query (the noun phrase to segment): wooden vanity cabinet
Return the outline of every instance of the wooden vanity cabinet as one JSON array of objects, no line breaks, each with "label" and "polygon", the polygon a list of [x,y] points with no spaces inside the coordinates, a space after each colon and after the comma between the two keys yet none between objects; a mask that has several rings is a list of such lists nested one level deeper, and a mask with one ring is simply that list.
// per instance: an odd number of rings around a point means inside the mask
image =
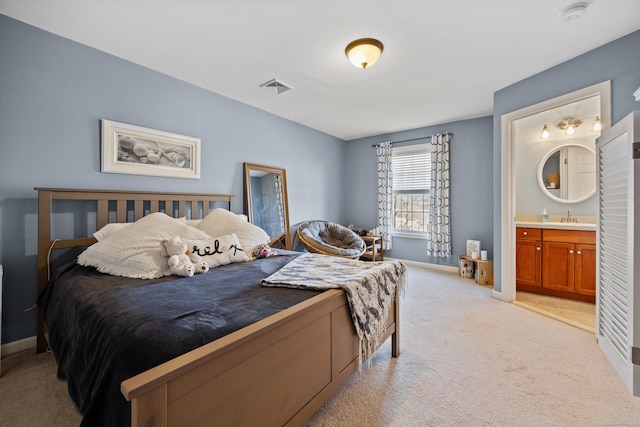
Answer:
[{"label": "wooden vanity cabinet", "polygon": [[517,227],[516,232],[516,289],[526,291],[530,287],[537,288],[541,288],[541,229],[535,228],[531,228]]},{"label": "wooden vanity cabinet", "polygon": [[533,292],[591,302],[595,302],[596,286],[596,258],[595,231],[556,229],[536,229],[518,227],[516,234],[516,290]]},{"label": "wooden vanity cabinet", "polygon": [[574,292],[574,281],[575,273],[574,263],[575,259],[574,252],[574,244],[570,243],[554,242],[545,242],[543,244],[543,264],[542,262],[543,287],[550,289],[561,291],[570,292]]},{"label": "wooden vanity cabinet", "polygon": [[595,302],[596,284],[596,258],[595,231],[586,231],[551,229],[542,229],[543,238],[542,245],[542,287],[549,290],[562,292],[562,296],[591,302]]},{"label": "wooden vanity cabinet", "polygon": [[595,302],[596,290],[596,244],[576,244],[575,247],[575,292],[582,295],[592,296]]}]

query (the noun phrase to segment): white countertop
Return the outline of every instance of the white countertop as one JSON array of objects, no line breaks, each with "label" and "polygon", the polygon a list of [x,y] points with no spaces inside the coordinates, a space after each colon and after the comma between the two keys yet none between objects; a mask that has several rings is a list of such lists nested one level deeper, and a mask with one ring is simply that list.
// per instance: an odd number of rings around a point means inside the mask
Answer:
[{"label": "white countertop", "polygon": [[516,226],[519,227],[540,228],[549,229],[565,229],[572,230],[595,231],[596,229],[596,223],[591,223],[557,222],[551,222],[529,221],[516,221]]}]

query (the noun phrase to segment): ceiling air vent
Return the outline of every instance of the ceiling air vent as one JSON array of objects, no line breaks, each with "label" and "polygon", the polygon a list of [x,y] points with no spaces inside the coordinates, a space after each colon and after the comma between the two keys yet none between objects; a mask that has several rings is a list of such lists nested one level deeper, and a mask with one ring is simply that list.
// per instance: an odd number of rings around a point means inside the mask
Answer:
[{"label": "ceiling air vent", "polygon": [[292,89],[294,88],[276,79],[272,79],[260,85],[260,87],[268,88],[276,90],[276,94],[279,94],[288,90]]}]

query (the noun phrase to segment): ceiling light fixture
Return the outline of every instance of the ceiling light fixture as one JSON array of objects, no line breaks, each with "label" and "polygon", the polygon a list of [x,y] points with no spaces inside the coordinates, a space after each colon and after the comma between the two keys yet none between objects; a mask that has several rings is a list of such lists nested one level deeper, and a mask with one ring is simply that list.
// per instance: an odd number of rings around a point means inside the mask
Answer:
[{"label": "ceiling light fixture", "polygon": [[602,127],[601,120],[599,117],[600,116],[596,116],[592,126],[592,130],[595,132],[597,132],[601,131]]},{"label": "ceiling light fixture", "polygon": [[578,119],[568,118],[567,119],[559,121],[557,124],[558,129],[563,130],[564,130],[567,135],[571,135],[575,133],[575,129],[581,125],[582,121]]},{"label": "ceiling light fixture", "polygon": [[378,40],[371,38],[363,38],[354,41],[348,44],[345,49],[345,53],[346,55],[354,66],[364,69],[372,65],[377,61],[383,50],[383,44]]},{"label": "ceiling light fixture", "polygon": [[550,134],[548,126],[545,124],[541,132],[540,138],[543,139],[548,139],[550,136]]}]

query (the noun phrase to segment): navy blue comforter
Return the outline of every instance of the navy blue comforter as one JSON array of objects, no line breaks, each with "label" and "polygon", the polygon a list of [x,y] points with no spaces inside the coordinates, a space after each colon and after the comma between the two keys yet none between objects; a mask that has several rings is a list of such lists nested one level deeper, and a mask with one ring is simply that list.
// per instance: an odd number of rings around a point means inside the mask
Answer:
[{"label": "navy blue comforter", "polygon": [[124,380],[318,294],[314,291],[262,287],[259,282],[300,254],[288,252],[284,255],[214,268],[207,273],[188,278],[174,276],[151,280],[131,279],[112,276],[72,263],[59,270],[41,296],[39,303],[43,310],[51,348],[58,364],[58,376],[68,382],[69,393],[83,417],[82,426],[125,426],[130,424],[130,405],[120,393],[120,383]]}]

